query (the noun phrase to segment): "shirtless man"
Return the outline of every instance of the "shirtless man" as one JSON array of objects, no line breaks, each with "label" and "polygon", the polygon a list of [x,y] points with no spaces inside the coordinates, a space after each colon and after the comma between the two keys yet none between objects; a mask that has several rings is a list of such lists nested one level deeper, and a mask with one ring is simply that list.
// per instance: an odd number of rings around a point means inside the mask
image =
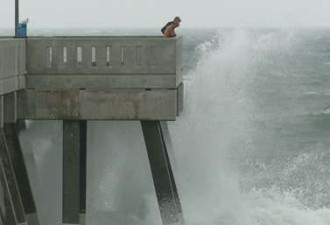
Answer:
[{"label": "shirtless man", "polygon": [[181,21],[180,17],[175,17],[172,23],[166,27],[166,29],[163,36],[165,37],[163,38],[169,38],[176,37],[175,29],[180,26],[180,23]]}]

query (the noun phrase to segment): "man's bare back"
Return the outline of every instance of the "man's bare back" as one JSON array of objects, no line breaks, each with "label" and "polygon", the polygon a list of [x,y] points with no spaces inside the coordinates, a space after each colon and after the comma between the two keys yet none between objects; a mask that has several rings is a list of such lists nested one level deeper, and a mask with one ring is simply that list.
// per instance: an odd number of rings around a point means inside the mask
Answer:
[{"label": "man's bare back", "polygon": [[163,35],[164,38],[172,38],[177,36],[175,32],[175,29],[180,26],[181,19],[179,18],[181,17],[175,17],[173,21],[172,21],[170,25],[167,26]]}]

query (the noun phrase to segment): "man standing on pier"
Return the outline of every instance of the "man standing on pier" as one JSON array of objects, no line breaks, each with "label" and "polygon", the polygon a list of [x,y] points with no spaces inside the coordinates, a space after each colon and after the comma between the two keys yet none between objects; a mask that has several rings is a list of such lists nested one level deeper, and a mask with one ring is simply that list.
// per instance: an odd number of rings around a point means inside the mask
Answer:
[{"label": "man standing on pier", "polygon": [[173,21],[169,22],[164,26],[166,27],[163,27],[161,31],[163,32],[163,37],[165,38],[169,38],[176,37],[175,29],[180,26],[181,19],[179,18],[181,17],[175,17]]}]

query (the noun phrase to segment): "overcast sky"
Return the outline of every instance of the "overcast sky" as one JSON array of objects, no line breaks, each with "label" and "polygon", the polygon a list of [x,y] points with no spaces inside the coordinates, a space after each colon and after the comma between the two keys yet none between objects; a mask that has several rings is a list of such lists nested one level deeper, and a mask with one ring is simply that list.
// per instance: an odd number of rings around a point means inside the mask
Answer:
[{"label": "overcast sky", "polygon": [[[182,16],[182,27],[217,27],[240,26],[330,26],[330,0],[161,0],[48,0],[21,0],[20,4],[21,18],[29,16],[31,22],[29,26],[37,28],[42,27],[159,27],[176,15]],[[0,27],[12,27],[14,23],[14,0],[1,0],[0,15]]]}]

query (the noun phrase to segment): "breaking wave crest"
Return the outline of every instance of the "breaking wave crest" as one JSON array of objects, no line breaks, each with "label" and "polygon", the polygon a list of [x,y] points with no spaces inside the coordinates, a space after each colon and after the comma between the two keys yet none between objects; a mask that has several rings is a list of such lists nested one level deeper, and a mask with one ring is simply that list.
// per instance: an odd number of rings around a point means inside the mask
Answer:
[{"label": "breaking wave crest", "polygon": [[[255,100],[256,89],[268,77],[258,77],[258,72],[271,64],[281,63],[283,55],[291,55],[298,42],[294,32],[280,31],[259,34],[245,30],[229,30],[220,32],[213,39],[198,46],[196,51],[200,58],[196,67],[186,75],[186,103],[184,112],[177,122],[171,124],[170,128],[176,152],[178,176],[186,221],[191,225],[330,225],[330,210],[323,204],[316,204],[322,198],[316,199],[317,191],[328,190],[329,183],[323,180],[319,181],[320,189],[313,189],[311,184],[319,179],[314,176],[307,176],[310,167],[302,165],[301,160],[307,156],[300,155],[273,161],[273,166],[270,170],[250,164],[253,160],[257,165],[267,167],[262,155],[256,154],[253,143],[253,127],[255,122],[274,118],[260,110]],[[278,173],[273,167],[280,169],[285,164],[287,171],[297,170],[294,176],[281,171],[281,180],[275,179],[274,174]],[[269,71],[268,76],[289,76],[288,71]],[[320,166],[312,169],[327,172],[322,175],[328,174],[329,169]],[[310,153],[309,157],[316,160],[307,164],[317,163],[320,159],[314,157],[316,153]],[[309,201],[303,201],[308,195],[314,200]],[[291,182],[279,183],[286,179]]]}]

